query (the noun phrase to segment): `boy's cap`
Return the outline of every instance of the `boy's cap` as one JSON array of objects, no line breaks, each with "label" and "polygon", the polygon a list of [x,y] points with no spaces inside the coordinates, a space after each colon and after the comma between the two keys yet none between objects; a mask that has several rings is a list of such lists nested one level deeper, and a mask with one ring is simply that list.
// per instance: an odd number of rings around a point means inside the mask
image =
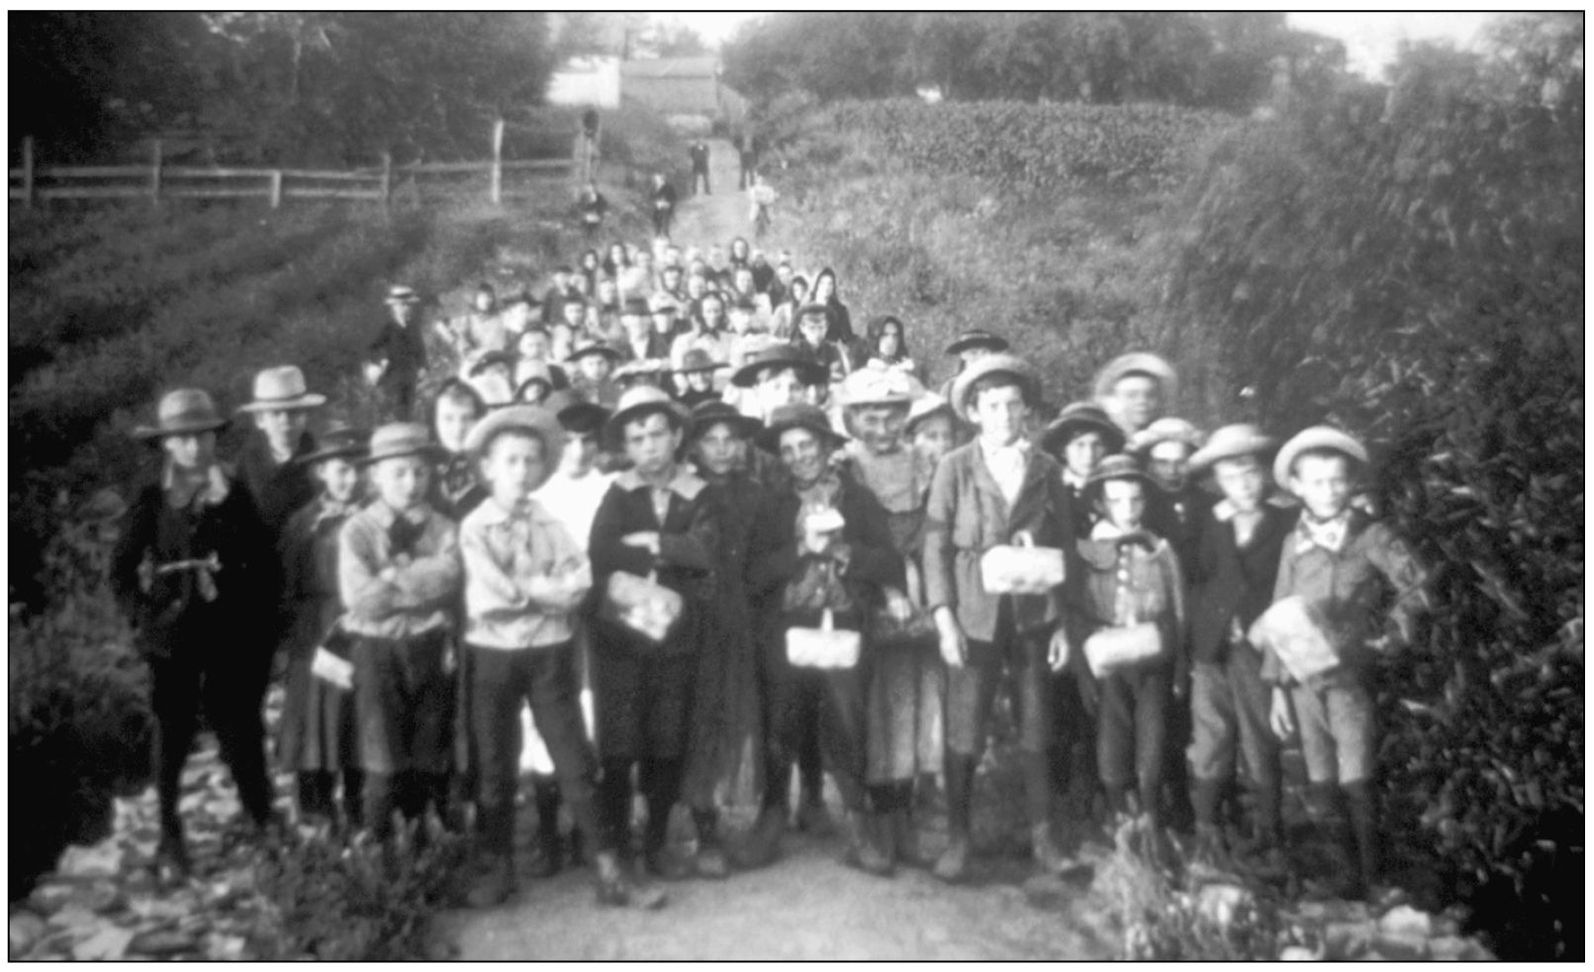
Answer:
[{"label": "boy's cap", "polygon": [[621,362],[622,356],[619,351],[600,341],[596,341],[575,350],[565,359],[566,363],[573,363],[586,356],[595,355],[606,357],[613,363]]},{"label": "boy's cap", "polygon": [[185,389],[169,391],[158,402],[156,412],[156,424],[152,426],[136,426],[131,433],[135,438],[147,440],[219,430],[230,424],[229,420],[220,415],[208,393],[200,389]]},{"label": "boy's cap", "polygon": [[839,448],[849,441],[847,437],[835,431],[824,411],[811,403],[801,402],[777,407],[771,415],[766,427],[759,432],[756,439],[758,445],[767,451],[778,454],[781,436],[787,431],[800,428],[811,432],[833,449]]},{"label": "boy's cap", "polygon": [[705,371],[712,371],[730,366],[726,363],[715,360],[707,351],[701,348],[690,348],[683,357],[682,364],[676,371],[682,374]]},{"label": "boy's cap", "polygon": [[796,314],[797,319],[815,315],[822,316],[828,315],[828,309],[825,304],[817,302],[808,302],[799,307]]},{"label": "boy's cap", "polygon": [[639,359],[623,363],[614,371],[613,378],[618,381],[645,375],[651,375],[655,376],[669,372],[667,363],[660,359]]},{"label": "boy's cap", "polygon": [[1074,402],[1064,407],[1055,419],[1045,429],[1040,438],[1040,444],[1043,450],[1054,456],[1060,454],[1072,439],[1086,432],[1094,432],[1101,435],[1106,454],[1117,453],[1124,448],[1125,440],[1123,432],[1100,406],[1089,402]]},{"label": "boy's cap", "polygon": [[418,456],[429,461],[437,458],[441,452],[441,447],[432,442],[425,426],[409,422],[397,422],[379,426],[372,434],[367,455],[362,459],[361,465],[372,465],[388,459],[410,456]]},{"label": "boy's cap", "polygon": [[1338,429],[1328,426],[1313,426],[1302,431],[1287,441],[1280,449],[1273,466],[1274,479],[1279,485],[1287,489],[1296,459],[1303,452],[1322,449],[1341,453],[1365,465],[1369,462],[1369,456],[1364,446],[1357,439]]},{"label": "boy's cap", "polygon": [[1178,382],[1176,371],[1166,360],[1157,355],[1144,352],[1130,352],[1110,361],[1097,375],[1094,386],[1094,394],[1098,401],[1110,396],[1116,383],[1129,374],[1145,374],[1158,380],[1162,386],[1164,405],[1168,405],[1177,399]]},{"label": "boy's cap", "polygon": [[935,392],[925,392],[912,403],[904,429],[906,435],[913,435],[915,427],[924,420],[936,415],[945,414],[956,422],[957,417],[946,398]]},{"label": "boy's cap", "polygon": [[790,368],[796,370],[799,380],[806,385],[818,385],[828,382],[829,371],[818,362],[811,352],[786,342],[778,342],[748,355],[745,364],[734,373],[731,380],[734,385],[745,388],[755,387],[763,370],[771,368],[781,369]]},{"label": "boy's cap", "polygon": [[1192,474],[1202,472],[1214,465],[1217,461],[1251,455],[1263,458],[1276,444],[1276,440],[1264,434],[1254,425],[1245,423],[1224,426],[1215,431],[1204,445],[1187,460],[1187,469]]},{"label": "boy's cap", "polygon": [[997,352],[977,360],[957,376],[952,386],[952,404],[958,415],[968,421],[968,401],[975,383],[982,379],[993,375],[1004,374],[1014,377],[1023,391],[1024,399],[1032,405],[1039,399],[1038,383],[1032,367],[1026,360],[1005,352]]},{"label": "boy's cap", "polygon": [[716,424],[723,423],[730,425],[737,436],[749,440],[755,438],[763,424],[756,419],[743,414],[731,404],[722,400],[708,400],[700,403],[692,409],[689,440],[695,440]]},{"label": "boy's cap", "polygon": [[384,301],[390,304],[411,303],[420,303],[420,297],[411,287],[404,285],[395,285],[390,287]]},{"label": "boy's cap", "polygon": [[1087,487],[1113,480],[1132,480],[1141,482],[1150,488],[1151,480],[1131,455],[1119,453],[1104,458],[1086,479]]},{"label": "boy's cap", "polygon": [[1185,445],[1193,452],[1199,449],[1203,443],[1201,432],[1191,423],[1181,418],[1173,417],[1164,417],[1153,421],[1150,425],[1131,436],[1128,442],[1127,451],[1136,455],[1148,452],[1153,447],[1164,442],[1177,442]]},{"label": "boy's cap", "polygon": [[600,433],[610,414],[609,410],[598,404],[584,400],[569,390],[557,390],[549,394],[542,404],[544,408],[554,413],[567,433]]},{"label": "boy's cap", "polygon": [[840,385],[839,398],[841,404],[848,408],[870,405],[909,405],[925,392],[921,384],[901,371],[874,367],[860,369],[849,374]]},{"label": "boy's cap", "polygon": [[664,390],[651,385],[640,385],[626,390],[620,396],[615,410],[606,423],[606,436],[612,443],[619,443],[626,424],[656,412],[666,415],[675,428],[685,429],[689,421],[689,413]]},{"label": "boy's cap", "polygon": [[517,361],[514,356],[505,351],[493,350],[481,354],[470,366],[468,374],[472,377],[479,375],[488,368],[495,365],[503,365],[513,370]]},{"label": "boy's cap", "polygon": [[340,424],[331,427],[319,438],[317,446],[314,450],[295,459],[298,464],[309,466],[333,458],[345,458],[357,462],[364,457],[369,447],[371,435],[368,430]]},{"label": "boy's cap", "polygon": [[957,338],[946,346],[944,353],[948,355],[954,355],[974,348],[983,347],[995,352],[1007,351],[1011,345],[1006,339],[984,329],[972,329],[964,332]]},{"label": "boy's cap", "polygon": [[251,413],[280,410],[300,410],[320,407],[326,403],[325,395],[309,393],[303,373],[297,366],[288,365],[265,369],[257,373],[254,379],[252,392],[253,400],[239,407],[238,411]]},{"label": "boy's cap", "polygon": [[622,305],[621,313],[625,315],[646,316],[650,313],[649,302],[641,296],[626,297]]},{"label": "boy's cap", "polygon": [[530,432],[543,442],[545,464],[544,479],[557,468],[566,440],[566,434],[555,413],[542,406],[519,404],[496,409],[474,425],[466,435],[464,449],[468,454],[480,458],[496,436],[508,430]]}]

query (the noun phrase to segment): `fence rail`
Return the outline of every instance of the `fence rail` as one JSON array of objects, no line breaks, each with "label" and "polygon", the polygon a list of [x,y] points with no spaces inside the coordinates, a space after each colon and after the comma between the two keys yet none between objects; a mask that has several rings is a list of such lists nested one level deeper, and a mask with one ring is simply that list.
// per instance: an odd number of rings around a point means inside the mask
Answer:
[{"label": "fence rail", "polygon": [[91,165],[83,166],[37,165],[33,137],[22,139],[22,166],[9,168],[8,198],[29,205],[57,199],[148,199],[157,206],[162,199],[265,199],[275,209],[285,200],[306,199],[364,200],[388,204],[398,188],[419,196],[423,180],[448,186],[448,193],[459,192],[459,176],[483,176],[489,201],[497,205],[507,198],[530,198],[547,193],[547,189],[505,189],[504,173],[525,173],[535,177],[570,177],[585,169],[579,158],[508,160],[502,158],[503,121],[495,122],[492,137],[493,158],[478,162],[434,162],[395,166],[386,154],[380,167],[345,171],[255,167],[200,167],[164,164],[161,142],[153,142],[151,161],[146,165]]}]

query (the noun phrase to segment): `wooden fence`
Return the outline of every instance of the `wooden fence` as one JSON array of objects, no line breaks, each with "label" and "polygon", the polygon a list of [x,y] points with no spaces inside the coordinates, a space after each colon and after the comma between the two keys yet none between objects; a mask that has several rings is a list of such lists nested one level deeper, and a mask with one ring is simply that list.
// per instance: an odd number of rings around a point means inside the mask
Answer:
[{"label": "wooden fence", "polygon": [[154,141],[148,165],[92,166],[38,166],[32,136],[23,138],[21,167],[9,169],[9,198],[29,206],[55,199],[147,199],[156,206],[164,199],[266,199],[274,210],[285,200],[306,199],[368,200],[388,205],[396,192],[421,194],[423,181],[430,191],[454,195],[472,192],[473,177],[485,176],[486,196],[495,205],[506,199],[547,196],[548,186],[505,187],[505,174],[525,173],[535,177],[587,176],[593,161],[577,156],[560,159],[506,160],[502,158],[503,121],[495,123],[492,140],[493,158],[480,162],[442,162],[394,166],[386,153],[380,167],[349,171],[251,167],[174,166],[163,162],[161,141]]}]

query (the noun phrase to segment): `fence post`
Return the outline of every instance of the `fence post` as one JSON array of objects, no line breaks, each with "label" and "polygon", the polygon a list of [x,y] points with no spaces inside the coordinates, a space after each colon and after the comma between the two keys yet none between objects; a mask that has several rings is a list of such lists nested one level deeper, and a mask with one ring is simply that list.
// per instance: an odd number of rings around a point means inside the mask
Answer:
[{"label": "fence post", "polygon": [[490,174],[490,186],[489,190],[490,200],[495,206],[501,203],[502,173],[502,143],[505,125],[504,119],[499,118],[494,121],[492,136],[492,158]]},{"label": "fence post", "polygon": [[283,173],[280,169],[270,171],[270,205],[273,210],[279,208],[282,200]]},{"label": "fence post", "polygon": [[32,136],[24,136],[22,148],[24,203],[27,208],[33,207],[35,200],[34,141]]},{"label": "fence post", "polygon": [[163,155],[162,143],[160,139],[154,139],[152,153],[152,168],[150,193],[152,206],[159,206],[162,184],[162,177]]},{"label": "fence post", "polygon": [[390,151],[383,151],[382,156],[382,167],[380,191],[382,204],[385,208],[390,205],[392,186],[392,159]]}]

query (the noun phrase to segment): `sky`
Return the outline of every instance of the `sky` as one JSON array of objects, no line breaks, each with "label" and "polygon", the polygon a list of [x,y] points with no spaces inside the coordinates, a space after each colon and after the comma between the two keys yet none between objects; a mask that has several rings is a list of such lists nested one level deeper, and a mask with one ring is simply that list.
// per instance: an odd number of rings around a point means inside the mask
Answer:
[{"label": "sky", "polygon": [[[1292,26],[1338,38],[1346,43],[1349,67],[1361,73],[1376,77],[1384,64],[1392,59],[1400,40],[1448,40],[1463,48],[1469,46],[1490,14],[1486,12],[1441,12],[1437,11],[1355,12],[1319,11],[1287,14]],[[666,13],[657,16],[678,21],[692,28],[712,46],[729,38],[749,19],[760,16],[759,12],[700,11],[688,13]]]}]

